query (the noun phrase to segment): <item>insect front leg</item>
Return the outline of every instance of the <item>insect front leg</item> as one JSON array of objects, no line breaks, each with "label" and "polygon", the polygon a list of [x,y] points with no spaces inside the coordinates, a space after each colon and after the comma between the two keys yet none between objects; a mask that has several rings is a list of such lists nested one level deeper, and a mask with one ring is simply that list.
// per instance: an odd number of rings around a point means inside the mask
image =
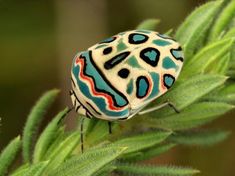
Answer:
[{"label": "insect front leg", "polygon": [[167,101],[161,104],[151,108],[138,112],[140,113],[137,114],[141,115],[152,112],[158,110],[167,106],[171,107],[176,113],[177,113],[181,112],[176,108],[174,104],[168,100]]}]

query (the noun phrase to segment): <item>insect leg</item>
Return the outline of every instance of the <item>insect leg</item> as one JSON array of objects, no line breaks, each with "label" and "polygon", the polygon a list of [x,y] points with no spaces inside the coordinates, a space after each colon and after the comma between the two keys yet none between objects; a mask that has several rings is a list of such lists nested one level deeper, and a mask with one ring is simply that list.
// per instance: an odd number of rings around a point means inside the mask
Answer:
[{"label": "insect leg", "polygon": [[57,124],[60,124],[64,119],[73,109],[73,107],[72,107],[70,108],[66,111],[66,112],[59,120]]},{"label": "insect leg", "polygon": [[108,122],[109,134],[112,134],[112,124],[109,120]]},{"label": "insect leg", "polygon": [[83,133],[83,125],[84,119],[85,118],[81,117],[80,128],[80,135],[81,149],[82,154],[84,150],[84,146],[83,141],[84,141],[83,136],[84,138]]},{"label": "insect leg", "polygon": [[152,112],[165,107],[165,106],[169,106],[170,107],[177,113],[181,112],[176,108],[174,104],[168,100],[167,101],[161,104],[151,108],[138,112],[140,113],[137,114],[141,115]]}]

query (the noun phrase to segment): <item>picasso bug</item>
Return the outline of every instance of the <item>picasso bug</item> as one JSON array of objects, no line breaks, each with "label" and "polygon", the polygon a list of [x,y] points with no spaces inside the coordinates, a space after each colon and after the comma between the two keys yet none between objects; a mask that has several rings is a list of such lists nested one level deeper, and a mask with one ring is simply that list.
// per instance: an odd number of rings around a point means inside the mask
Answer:
[{"label": "picasso bug", "polygon": [[162,35],[156,32],[147,30],[133,30],[120,33],[98,43],[92,46],[85,51],[79,52],[73,60],[71,73],[72,89],[70,93],[73,105],[77,112],[91,118],[93,117],[109,121],[122,120],[129,119],[138,113],[146,113],[167,105],[174,107],[170,102],[166,102],[157,107],[141,111],[151,102],[168,91],[172,87],[180,72],[183,65],[183,55],[181,47],[176,41],[165,35]]}]

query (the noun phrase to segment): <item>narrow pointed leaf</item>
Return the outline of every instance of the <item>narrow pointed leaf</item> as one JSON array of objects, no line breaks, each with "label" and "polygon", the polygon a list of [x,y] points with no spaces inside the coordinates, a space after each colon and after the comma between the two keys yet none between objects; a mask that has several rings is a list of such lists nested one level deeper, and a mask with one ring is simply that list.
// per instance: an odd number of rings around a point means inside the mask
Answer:
[{"label": "narrow pointed leaf", "polygon": [[47,151],[49,147],[56,138],[59,133],[59,129],[61,126],[61,124],[59,124],[60,120],[67,114],[68,110],[68,108],[66,108],[66,109],[60,112],[48,125],[42,133],[39,138],[35,146],[35,148],[33,156],[33,162],[39,162],[43,157]]},{"label": "narrow pointed leaf", "polygon": [[227,85],[222,88],[214,93],[210,94],[209,95],[204,97],[203,99],[206,101],[211,101],[222,102],[231,103],[235,103],[235,85],[233,84],[229,84],[231,85]]},{"label": "narrow pointed leaf", "polygon": [[231,22],[232,20],[235,16],[235,1],[233,0],[232,0],[223,10],[219,16],[216,20],[215,24],[213,26],[211,32],[210,30],[209,40],[212,41],[216,40],[220,35],[221,37],[221,33],[228,28],[228,26]]},{"label": "narrow pointed leaf", "polygon": [[11,176],[20,175],[22,173],[23,173],[28,169],[29,169],[30,164],[28,163],[26,163],[22,165],[15,170],[13,171],[15,172],[11,173]]},{"label": "narrow pointed leaf", "polygon": [[48,163],[47,161],[45,162],[41,162],[31,165],[30,164],[27,168],[23,169],[19,172],[13,174],[10,176],[43,176],[43,174],[42,174],[45,168]]},{"label": "narrow pointed leaf", "polygon": [[189,168],[178,167],[172,166],[149,166],[133,165],[124,163],[122,164],[118,164],[116,170],[122,173],[139,175],[148,176],[148,175],[151,176],[189,176],[200,173],[200,171],[195,169]]},{"label": "narrow pointed leaf", "polygon": [[[143,152],[139,152],[132,154],[133,153],[126,155],[124,155],[121,159],[129,162],[132,161],[130,162],[136,161],[140,161],[150,159],[160,155],[161,154],[166,152],[173,148],[176,144],[172,143],[165,143],[163,144],[159,144],[161,145],[154,146],[148,149],[141,151]],[[134,155],[135,154],[137,155]]]},{"label": "narrow pointed leaf", "polygon": [[228,38],[235,37],[235,27],[232,28],[227,32],[223,38]]},{"label": "narrow pointed leaf", "polygon": [[126,149],[123,154],[125,154],[139,151],[153,146],[165,140],[171,133],[172,132],[166,131],[156,131],[152,132],[149,132],[141,135],[137,135],[132,137],[124,138],[112,143],[111,146],[114,146],[127,147],[127,151]]},{"label": "narrow pointed leaf", "polygon": [[230,133],[231,132],[219,130],[199,130],[197,131],[188,131],[178,132],[169,137],[169,141],[179,144],[190,145],[209,146],[216,144],[226,139]]},{"label": "narrow pointed leaf", "polygon": [[222,2],[218,1],[212,1],[214,2],[209,2],[201,6],[195,10],[194,10],[192,14],[188,16],[184,23],[180,26],[176,33],[175,37],[183,46],[186,60],[192,57],[195,52],[198,48],[200,44],[204,41],[208,30],[213,21],[213,19],[217,12]]},{"label": "narrow pointed leaf", "polygon": [[[163,96],[159,98],[158,97],[158,102],[163,102],[167,100],[173,103],[177,108],[177,109],[181,110],[198,100],[221,85],[223,85],[227,78],[223,76],[215,75],[197,75],[199,76],[195,76],[188,80],[187,81],[183,81],[173,86],[173,88],[167,93]],[[147,114],[147,116],[156,117],[164,117],[170,114],[176,114],[174,113],[176,112],[169,108],[166,108],[159,110],[157,114],[154,112]],[[152,106],[156,106],[156,104],[152,103]]]},{"label": "narrow pointed leaf", "polygon": [[205,47],[192,58],[183,68],[181,75],[181,79],[189,78],[195,75],[205,73],[205,70],[213,64],[217,64],[217,63],[220,59],[228,54],[232,47],[234,42],[234,39],[224,39],[217,42],[215,42]]},{"label": "narrow pointed leaf", "polygon": [[[109,129],[107,121],[99,120],[98,121],[94,126],[92,130],[92,131],[89,132],[86,137],[86,141],[85,141],[88,145],[92,145],[96,144],[101,141],[104,140],[106,140],[109,136],[109,132],[108,128]],[[112,131],[114,132],[118,129],[118,125],[117,124],[113,124],[112,127]]]},{"label": "narrow pointed leaf", "polygon": [[78,131],[74,132],[61,142],[58,146],[47,158],[49,161],[48,165],[47,166],[46,171],[55,169],[56,168],[70,155],[79,143],[80,141],[80,132],[76,132]]},{"label": "narrow pointed leaf", "polygon": [[36,104],[33,108],[28,116],[23,132],[23,139],[22,137],[23,145],[23,158],[25,162],[29,162],[31,159],[31,152],[33,148],[33,142],[35,138],[35,135],[38,131],[40,123],[42,120],[47,111],[47,110],[54,101],[59,91],[55,89],[47,92],[38,100]]},{"label": "narrow pointed leaf", "polygon": [[215,119],[219,116],[235,108],[234,107],[234,106],[229,104],[216,102],[203,102],[195,104],[194,104],[190,106],[186,109],[178,114],[174,114],[163,118],[157,119],[153,119],[151,120],[149,125],[166,129],[176,130],[189,129],[203,125]]},{"label": "narrow pointed leaf", "polygon": [[86,152],[79,156],[74,157],[70,159],[64,163],[57,169],[49,174],[49,176],[55,176],[53,175],[60,176],[92,176],[105,166],[107,164],[116,159],[125,149],[126,148],[118,147],[105,147],[107,148],[102,148]]},{"label": "narrow pointed leaf", "polygon": [[160,22],[160,20],[158,19],[149,19],[145,20],[138,25],[137,28],[137,29],[144,30],[151,30],[155,31],[157,26]]},{"label": "narrow pointed leaf", "polygon": [[20,137],[19,136],[17,137],[11,141],[1,153],[0,156],[0,175],[2,176],[6,174],[9,168],[13,162],[16,156],[20,149],[21,145]]},{"label": "narrow pointed leaf", "polygon": [[228,54],[224,56],[219,60],[218,59],[217,63],[212,65],[212,64],[207,67],[209,68],[205,68],[208,70],[205,72],[210,73],[217,74],[226,75],[230,65],[231,55],[229,52]]}]

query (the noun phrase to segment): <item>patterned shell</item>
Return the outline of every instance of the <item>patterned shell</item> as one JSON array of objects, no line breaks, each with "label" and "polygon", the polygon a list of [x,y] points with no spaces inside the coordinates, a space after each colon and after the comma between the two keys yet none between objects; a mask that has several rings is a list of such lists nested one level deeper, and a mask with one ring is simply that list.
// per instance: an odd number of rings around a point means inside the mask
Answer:
[{"label": "patterned shell", "polygon": [[71,74],[72,85],[71,98],[76,111],[88,117],[94,117],[110,121],[128,119],[138,112],[149,103],[165,93],[168,89],[172,87],[180,72],[183,64],[183,56],[181,47],[176,41],[166,36],[153,31],[143,30],[134,30],[132,31],[122,32],[99,43],[94,45],[87,50],[79,53],[74,57]]}]

